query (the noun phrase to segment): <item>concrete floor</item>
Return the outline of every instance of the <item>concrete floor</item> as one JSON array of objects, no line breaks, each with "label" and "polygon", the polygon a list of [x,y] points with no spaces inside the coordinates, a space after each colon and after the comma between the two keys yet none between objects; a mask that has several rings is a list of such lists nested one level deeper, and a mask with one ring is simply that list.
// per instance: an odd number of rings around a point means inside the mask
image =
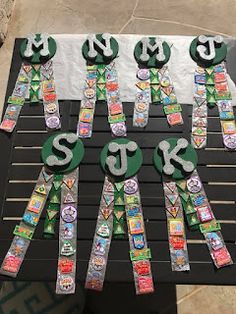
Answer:
[{"label": "concrete floor", "polygon": [[[137,0],[102,0],[98,1],[92,0],[39,0],[15,0],[15,6],[9,26],[8,36],[4,44],[0,49],[0,112],[2,109],[15,37],[24,37],[31,32],[66,33],[98,33],[102,32],[119,33],[156,34],[195,35],[202,34],[220,34],[226,37],[236,36],[236,21],[235,17],[236,5],[236,0],[177,0],[147,0],[143,1]],[[236,287],[196,286],[177,286],[178,313],[185,314],[193,313],[197,314],[212,313],[231,314],[236,313]]]}]

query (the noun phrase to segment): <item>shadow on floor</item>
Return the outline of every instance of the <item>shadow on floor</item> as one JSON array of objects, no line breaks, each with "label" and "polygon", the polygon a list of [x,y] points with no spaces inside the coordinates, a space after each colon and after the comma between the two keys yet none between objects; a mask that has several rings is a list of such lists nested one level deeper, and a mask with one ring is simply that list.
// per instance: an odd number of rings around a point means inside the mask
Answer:
[{"label": "shadow on floor", "polygon": [[136,296],[134,292],[134,288],[133,284],[117,283],[105,283],[103,292],[87,291],[77,284],[76,293],[70,296],[55,295],[54,291],[55,287],[55,283],[23,282],[9,282],[3,282],[0,297],[0,314],[134,314],[176,314],[176,290],[174,285],[157,285],[155,293],[151,295]]}]

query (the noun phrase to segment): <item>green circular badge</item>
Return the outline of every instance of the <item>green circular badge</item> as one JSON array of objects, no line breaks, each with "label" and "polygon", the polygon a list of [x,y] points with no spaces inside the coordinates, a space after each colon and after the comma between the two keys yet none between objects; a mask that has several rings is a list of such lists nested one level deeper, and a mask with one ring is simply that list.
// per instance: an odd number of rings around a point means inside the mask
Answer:
[{"label": "green circular badge", "polygon": [[27,37],[22,43],[20,49],[21,58],[31,63],[36,64],[44,63],[51,59],[55,54],[57,49],[57,46],[55,41],[52,37],[47,34],[32,34]]},{"label": "green circular badge", "polygon": [[190,145],[186,139],[182,138],[168,138],[168,139],[161,141],[154,151],[153,161],[156,168],[161,174],[169,176],[174,179],[178,180],[183,179],[188,176],[193,172],[197,165],[197,154],[194,148]]},{"label": "green circular badge", "polygon": [[49,137],[44,144],[41,153],[42,160],[47,168],[51,171],[56,173],[61,174],[73,171],[74,169],[78,167],[84,155],[84,146],[82,142],[75,133],[62,133],[60,132]]},{"label": "green circular badge", "polygon": [[139,170],[142,164],[143,159],[141,150],[135,142],[130,140],[126,138],[121,138],[119,139],[115,139],[105,145],[101,153],[100,158],[100,162],[103,169],[106,173],[117,181],[122,181],[131,177],[135,175]]},{"label": "green circular badge", "polygon": [[143,37],[136,45],[134,51],[134,56],[136,60],[137,63],[140,64],[144,65],[149,68],[156,67],[161,67],[168,62],[171,54],[170,48],[168,44],[164,41],[162,41],[158,38],[152,37]]},{"label": "green circular badge", "polygon": [[220,36],[209,36],[201,35],[197,37],[191,42],[190,49],[190,54],[193,60],[201,66],[204,67],[208,67],[212,65],[216,65],[220,63],[226,58],[227,52],[227,47],[225,43],[223,42],[223,38]]},{"label": "green circular badge", "polygon": [[87,40],[84,43],[82,47],[82,53],[84,58],[88,61],[94,64],[105,64],[109,63],[114,59],[116,58],[119,50],[119,46],[117,40],[109,34],[106,33],[102,34],[93,34],[89,35]]}]

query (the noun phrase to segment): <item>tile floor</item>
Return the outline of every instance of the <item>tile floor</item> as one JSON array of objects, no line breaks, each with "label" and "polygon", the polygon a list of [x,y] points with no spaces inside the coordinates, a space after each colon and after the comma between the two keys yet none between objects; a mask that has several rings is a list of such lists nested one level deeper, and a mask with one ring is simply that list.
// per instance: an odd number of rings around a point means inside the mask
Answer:
[{"label": "tile floor", "polygon": [[[220,34],[226,37],[236,36],[236,21],[235,17],[236,5],[236,0],[180,0],[176,1],[172,0],[112,0],[102,0],[98,1],[92,0],[43,0],[39,1],[31,0],[15,0],[15,6],[9,26],[8,36],[5,43],[0,49],[0,113],[3,104],[14,42],[14,37],[22,37],[31,32],[66,33],[97,33],[106,31],[112,33],[172,34],[185,35],[212,34]],[[199,286],[177,286],[178,314],[204,314],[210,312],[216,314],[231,314],[236,313],[236,287]]]}]

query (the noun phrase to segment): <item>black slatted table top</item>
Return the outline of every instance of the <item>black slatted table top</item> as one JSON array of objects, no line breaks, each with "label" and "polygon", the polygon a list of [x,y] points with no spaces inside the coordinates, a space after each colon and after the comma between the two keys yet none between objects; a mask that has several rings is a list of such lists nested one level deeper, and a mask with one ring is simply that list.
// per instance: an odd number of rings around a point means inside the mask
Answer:
[{"label": "black slatted table top", "polygon": [[[232,266],[217,270],[213,266],[207,247],[199,231],[186,231],[191,269],[191,272],[172,272],[171,269],[163,193],[160,175],[156,171],[152,164],[153,150],[161,140],[170,137],[185,137],[190,140],[192,105],[182,105],[183,111],[184,125],[170,128],[160,106],[151,105],[149,123],[145,130],[132,127],[133,103],[124,103],[124,111],[127,117],[128,137],[136,141],[142,149],[144,160],[143,165],[138,175],[146,228],[148,243],[152,253],[152,268],[155,282],[163,283],[194,284],[236,284],[236,278],[236,213],[236,153],[224,151],[217,109],[209,110],[208,142],[206,150],[198,151],[198,170],[216,217],[221,223],[223,236],[234,262]],[[33,189],[42,165],[40,158],[40,153],[42,145],[49,135],[45,128],[42,104],[34,105],[27,103],[23,107],[15,132],[11,135],[0,133],[1,161],[1,169],[0,182],[1,186],[0,201],[1,208],[0,245],[0,256],[1,262],[9,247],[13,236],[13,229],[20,220]],[[97,103],[94,122],[94,130],[92,138],[83,140],[85,147],[85,156],[80,166],[79,191],[77,280],[85,280],[86,273],[96,222],[104,178],[104,174],[100,168],[99,158],[102,147],[111,140],[110,129],[107,119],[107,109],[105,103]],[[58,249],[58,236],[53,239],[44,239],[42,235],[45,216],[44,212],[28,251],[24,262],[16,280],[30,280],[35,281],[56,280]],[[132,267],[129,258],[129,245],[127,236],[124,240],[112,240],[106,276],[106,281],[129,282],[133,281]],[[60,101],[60,110],[62,118],[62,131],[75,131],[80,105],[80,101]],[[21,40],[17,39],[14,51],[6,98],[12,93],[21,62],[18,52]],[[2,281],[9,278],[1,276]]]}]

